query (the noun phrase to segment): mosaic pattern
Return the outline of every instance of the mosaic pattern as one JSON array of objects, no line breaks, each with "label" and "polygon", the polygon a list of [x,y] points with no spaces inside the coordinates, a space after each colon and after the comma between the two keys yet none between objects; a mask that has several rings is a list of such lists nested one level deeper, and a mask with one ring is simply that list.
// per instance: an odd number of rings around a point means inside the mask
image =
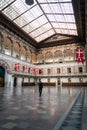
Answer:
[{"label": "mosaic pattern", "polygon": [[[14,87],[8,88],[10,87],[3,87],[5,88],[0,88],[0,130],[40,130],[53,130],[55,126],[57,121],[63,116],[63,114],[68,108],[70,104],[75,98],[79,92],[80,90],[80,88],[76,88],[72,87],[72,88],[68,88],[66,87],[61,89],[57,87],[53,87],[47,88],[49,87],[44,87],[43,90],[42,97],[39,97],[38,87],[23,87],[25,88],[20,87],[12,88]],[[79,115],[75,113],[74,115],[69,115],[71,116],[79,118]],[[73,120],[72,123],[76,122],[77,123],[79,123],[79,121],[77,121]],[[67,130],[70,129],[68,130],[75,129],[71,128],[71,129],[67,128]],[[63,128],[63,130],[66,130],[66,128]],[[76,106],[78,111],[79,108]],[[71,122],[66,121],[68,122],[66,123],[71,123]],[[74,111],[74,107],[73,109],[72,113]],[[71,92],[72,90],[72,93],[69,92]],[[69,90],[71,89],[71,91]],[[77,128],[76,130],[78,130]]]}]

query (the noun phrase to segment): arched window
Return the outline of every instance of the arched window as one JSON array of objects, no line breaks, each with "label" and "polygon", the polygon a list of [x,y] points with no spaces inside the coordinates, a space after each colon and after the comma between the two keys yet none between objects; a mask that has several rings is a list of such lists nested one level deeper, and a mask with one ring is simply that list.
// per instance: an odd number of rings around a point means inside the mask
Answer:
[{"label": "arched window", "polygon": [[19,58],[20,48],[20,46],[18,42],[16,42],[15,44],[14,42],[13,51],[13,57]]},{"label": "arched window", "polygon": [[45,55],[45,62],[50,63],[48,62],[53,62],[53,55],[51,51],[48,51]]},{"label": "arched window", "polygon": [[[63,56],[62,51],[58,50],[54,52],[54,62],[59,62],[57,61],[62,62],[63,60]],[[61,59],[61,60],[60,61],[60,59]]]},{"label": "arched window", "polygon": [[10,38],[8,37],[6,37],[4,43],[4,47],[5,53],[6,55],[10,55],[11,57],[11,52],[12,42]]},{"label": "arched window", "polygon": [[27,60],[30,64],[31,60],[31,54],[30,50],[28,50],[27,55]]},{"label": "arched window", "polygon": [[27,48],[23,47],[21,49],[21,58],[22,60],[26,60],[26,49]]},{"label": "arched window", "polygon": [[37,56],[37,63],[44,63],[44,57],[42,53],[39,53]]}]

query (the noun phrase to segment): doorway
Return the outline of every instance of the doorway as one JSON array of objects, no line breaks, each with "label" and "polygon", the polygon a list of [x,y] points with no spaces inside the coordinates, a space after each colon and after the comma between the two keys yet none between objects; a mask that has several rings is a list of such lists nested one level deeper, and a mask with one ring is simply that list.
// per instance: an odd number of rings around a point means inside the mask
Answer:
[{"label": "doorway", "polygon": [[0,68],[0,87],[4,87],[4,83],[5,75],[5,70],[1,65]]},{"label": "doorway", "polygon": [[58,78],[57,83],[57,85],[60,85],[61,83],[60,78]]},{"label": "doorway", "polygon": [[17,77],[14,77],[14,87],[18,86],[17,85]]}]

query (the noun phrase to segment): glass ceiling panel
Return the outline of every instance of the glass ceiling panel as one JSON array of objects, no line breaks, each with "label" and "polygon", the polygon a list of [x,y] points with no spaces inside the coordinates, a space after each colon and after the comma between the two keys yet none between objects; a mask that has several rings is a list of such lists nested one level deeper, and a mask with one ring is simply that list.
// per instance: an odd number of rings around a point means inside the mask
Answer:
[{"label": "glass ceiling panel", "polygon": [[73,0],[57,0],[60,2],[71,2]]},{"label": "glass ceiling panel", "polygon": [[73,13],[73,11],[72,4],[70,3],[62,3],[60,4],[62,11],[62,13]]},{"label": "glass ceiling panel", "polygon": [[75,24],[75,20],[74,15],[64,15],[66,22],[74,22]]},{"label": "glass ceiling panel", "polygon": [[[16,0],[11,6],[17,11],[19,15],[26,11],[27,10],[28,10],[27,6],[24,4],[25,3],[20,0]],[[21,1],[21,5],[20,3]]]},{"label": "glass ceiling panel", "polygon": [[42,7],[46,14],[47,13],[62,13],[62,11],[59,4],[41,4]]},{"label": "glass ceiling panel", "polygon": [[16,0],[16,1],[6,8],[3,12],[4,13],[8,15],[9,18],[9,14],[12,20],[16,18],[17,17],[30,8],[29,5],[27,9],[27,7],[24,2],[25,1],[20,0]]},{"label": "glass ceiling panel", "polygon": [[55,28],[60,28],[59,24],[57,22],[55,23],[52,22],[52,26]]},{"label": "glass ceiling panel", "polygon": [[75,30],[70,30],[70,34],[73,35],[77,35],[77,31]]},{"label": "glass ceiling panel", "polygon": [[36,29],[42,25],[48,22],[48,21],[44,15],[40,17],[34,21],[29,24],[31,27],[32,25],[33,31],[36,27]]},{"label": "glass ceiling panel", "polygon": [[47,15],[50,21],[56,21],[65,22],[64,16],[62,15]]},{"label": "glass ceiling panel", "polygon": [[3,13],[9,17],[11,19],[13,19],[19,15],[17,11],[16,13],[16,10],[11,6],[10,6],[4,10]]},{"label": "glass ceiling panel", "polygon": [[[31,14],[32,10],[29,10],[29,11],[25,13],[13,21],[16,23],[19,23],[20,27],[21,27],[32,21],[36,19],[36,16],[37,18],[39,14],[39,17],[42,13],[42,11],[40,15],[38,12],[38,14],[34,16],[32,13]],[[44,22],[47,20],[45,17],[46,16],[43,16]],[[35,6],[34,8],[36,8]],[[23,23],[22,21],[23,19]],[[30,12],[30,11],[31,11],[31,12]]]},{"label": "glass ceiling panel", "polygon": [[14,20],[15,23],[21,27],[28,23],[28,21],[25,21],[27,20],[23,18],[25,17],[19,17],[19,18]]},{"label": "glass ceiling panel", "polygon": [[77,29],[75,24],[71,24],[67,23],[68,30],[69,29]]},{"label": "glass ceiling panel", "polygon": [[0,10],[1,10],[7,6],[9,4],[15,0],[0,0]]},{"label": "glass ceiling panel", "polygon": [[[45,3],[50,2],[50,0],[38,0],[40,4],[41,3]],[[56,0],[51,0],[51,3],[52,2],[56,2]]]},{"label": "glass ceiling panel", "polygon": [[37,0],[41,3],[45,3],[50,2],[68,2],[66,1],[71,2],[71,0],[70,0]]},{"label": "glass ceiling panel", "polygon": [[[32,30],[30,30],[29,32],[33,31],[33,30],[38,29],[38,28],[43,26],[43,22],[41,22],[37,20],[34,21],[28,25],[32,27]],[[45,22],[45,21],[44,21]],[[45,24],[45,23],[44,24]]]},{"label": "glass ceiling panel", "polygon": [[36,38],[35,38],[37,42],[38,40],[38,42],[43,40],[53,35],[54,34],[55,34],[54,30],[53,29],[49,31]]},{"label": "glass ceiling panel", "polygon": [[59,26],[62,28],[67,28],[67,26],[68,28],[67,23],[59,23]]},{"label": "glass ceiling panel", "polygon": [[70,30],[65,29],[61,29],[62,33],[65,34],[70,34],[69,31]]},{"label": "glass ceiling panel", "polygon": [[61,29],[55,29],[56,33],[60,33],[61,34],[62,33]]},{"label": "glass ceiling panel", "polygon": [[36,18],[39,16],[43,14],[43,13],[38,5],[36,6],[30,10],[31,14]]},{"label": "glass ceiling panel", "polygon": [[26,26],[22,28],[25,32],[27,32],[28,33],[32,31],[33,29],[34,28],[29,25]]},{"label": "glass ceiling panel", "polygon": [[[56,33],[66,34],[73,35],[77,35],[77,28],[75,23],[75,19],[72,4],[72,0],[38,0],[36,1],[34,0],[34,4],[32,6],[28,6],[25,2],[25,0],[17,0],[14,2],[13,2],[14,0],[1,0],[0,3],[0,10],[6,7],[2,12],[7,16],[20,27],[27,33],[39,42],[39,41],[43,40],[48,37]],[[12,2],[14,3],[11,3]],[[11,5],[8,5],[9,4]]]},{"label": "glass ceiling panel", "polygon": [[72,29],[61,29],[61,30],[59,29],[55,29],[57,33],[67,34],[68,36],[68,34],[71,35],[77,35],[77,31]]},{"label": "glass ceiling panel", "polygon": [[26,19],[27,22],[29,22],[33,21],[36,17],[34,17],[30,11],[28,11],[22,15],[20,16],[25,19]]},{"label": "glass ceiling panel", "polygon": [[38,29],[30,33],[28,33],[34,37],[36,37],[41,34],[44,33],[52,28],[50,24],[48,23],[46,24],[43,26],[42,26]]}]

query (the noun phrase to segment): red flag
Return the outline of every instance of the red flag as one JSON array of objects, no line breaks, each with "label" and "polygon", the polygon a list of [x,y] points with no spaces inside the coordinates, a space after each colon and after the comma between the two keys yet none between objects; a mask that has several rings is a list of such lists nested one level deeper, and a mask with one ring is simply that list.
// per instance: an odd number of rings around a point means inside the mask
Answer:
[{"label": "red flag", "polygon": [[15,66],[15,71],[21,70],[20,69],[20,63],[16,63]]},{"label": "red flag", "polygon": [[41,69],[41,73],[43,76],[44,72],[44,69]]},{"label": "red flag", "polygon": [[30,73],[33,73],[34,72],[34,68],[31,67],[30,69]]},{"label": "red flag", "polygon": [[84,54],[82,49],[77,49],[76,52],[76,59],[78,62],[82,62],[84,65],[84,60],[85,62],[84,58]]},{"label": "red flag", "polygon": [[27,65],[24,65],[23,68],[23,70],[27,70]]},{"label": "red flag", "polygon": [[34,70],[34,74],[38,74],[39,72],[38,68],[35,68]]}]

